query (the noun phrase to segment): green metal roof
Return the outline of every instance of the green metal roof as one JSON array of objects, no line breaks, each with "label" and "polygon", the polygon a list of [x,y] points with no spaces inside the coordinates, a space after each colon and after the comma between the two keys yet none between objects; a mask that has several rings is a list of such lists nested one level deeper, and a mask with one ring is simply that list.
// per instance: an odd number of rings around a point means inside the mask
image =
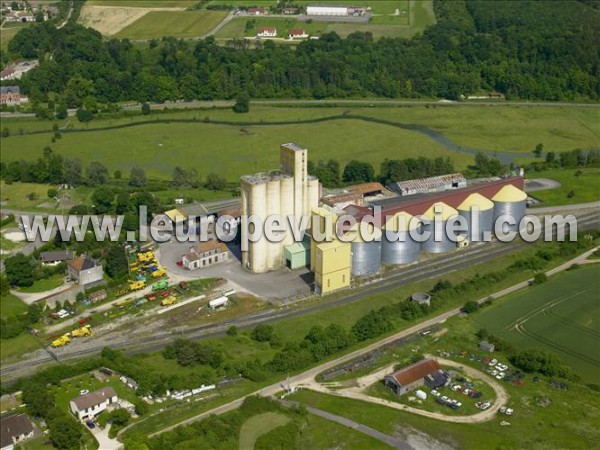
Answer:
[{"label": "green metal roof", "polygon": [[310,249],[310,245],[309,243],[305,241],[301,241],[284,247],[284,250],[290,253],[290,254],[294,254],[309,251]]}]

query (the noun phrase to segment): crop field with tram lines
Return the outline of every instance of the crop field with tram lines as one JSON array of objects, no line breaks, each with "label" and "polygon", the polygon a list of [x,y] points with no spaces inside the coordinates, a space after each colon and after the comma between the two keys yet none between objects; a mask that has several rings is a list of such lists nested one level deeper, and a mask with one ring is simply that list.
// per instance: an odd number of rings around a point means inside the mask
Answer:
[{"label": "crop field with tram lines", "polygon": [[597,382],[600,375],[600,356],[598,352],[598,343],[600,339],[600,302],[598,302],[598,293],[600,289],[600,265],[594,264],[576,269],[551,278],[544,284],[531,287],[507,298],[476,315],[475,320],[482,328],[486,328],[491,334],[507,340],[520,349],[536,348],[552,352],[568,365],[586,382]]}]

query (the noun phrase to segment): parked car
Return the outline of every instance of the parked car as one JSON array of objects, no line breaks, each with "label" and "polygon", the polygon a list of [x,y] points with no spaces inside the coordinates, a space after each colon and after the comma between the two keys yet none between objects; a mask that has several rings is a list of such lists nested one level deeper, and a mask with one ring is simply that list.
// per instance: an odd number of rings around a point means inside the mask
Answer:
[{"label": "parked car", "polygon": [[439,397],[441,395],[440,392],[434,389],[434,390],[431,391],[431,395],[436,396],[434,397]]},{"label": "parked car", "polygon": [[498,362],[497,359],[492,359],[488,365],[491,367],[495,366]]},{"label": "parked car", "polygon": [[85,389],[81,389],[83,390],[80,390],[80,395],[84,395],[89,394],[89,390]]},{"label": "parked car", "polygon": [[93,429],[97,426],[95,424],[92,420],[88,420],[87,419],[86,424],[88,427],[88,428]]}]

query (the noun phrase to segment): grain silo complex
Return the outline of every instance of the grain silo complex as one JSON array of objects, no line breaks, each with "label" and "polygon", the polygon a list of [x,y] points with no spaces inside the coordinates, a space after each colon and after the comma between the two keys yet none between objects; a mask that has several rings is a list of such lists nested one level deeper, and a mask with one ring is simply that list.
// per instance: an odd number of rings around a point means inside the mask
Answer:
[{"label": "grain silo complex", "polygon": [[422,244],[422,250],[426,253],[442,253],[451,251],[456,248],[456,241],[454,236],[451,236],[447,233],[446,226],[450,220],[458,215],[458,211],[444,202],[435,202],[422,214],[422,218],[430,222],[423,225],[423,231],[431,234]]},{"label": "grain silo complex", "polygon": [[388,219],[384,226],[384,230],[382,238],[382,262],[385,264],[408,264],[418,260],[421,247],[421,243],[413,239],[410,235],[410,231],[418,228],[419,224],[418,220],[411,215],[405,212],[399,212]]},{"label": "grain silo complex", "polygon": [[457,208],[459,215],[465,218],[468,228],[466,238],[471,242],[481,242],[491,237],[493,231],[494,215],[494,203],[489,199],[478,193],[474,193],[469,195],[466,199],[459,204]]},{"label": "grain silo complex", "polygon": [[525,214],[526,208],[527,195],[525,192],[511,184],[507,184],[500,189],[492,198],[494,205],[494,223],[499,218],[504,215],[514,218],[515,223],[514,225],[504,224],[503,229],[504,232],[515,231],[515,232],[519,230],[519,224]]},{"label": "grain silo complex", "polygon": [[[318,180],[307,173],[308,154],[306,149],[295,144],[291,143],[281,145],[280,152],[280,169],[269,172],[241,176],[242,217],[256,216],[262,220],[263,224],[269,216],[281,216],[286,226],[286,230],[283,234],[285,238],[280,242],[269,242],[262,232],[259,239],[255,242],[249,242],[247,250],[242,252],[242,264],[252,272],[261,273],[282,267],[284,259],[284,247],[293,244],[293,238],[286,221],[288,216],[294,216],[298,218],[304,215],[310,215],[312,208],[317,206],[320,195],[320,186]],[[242,240],[246,241],[248,231],[242,226]]]}]

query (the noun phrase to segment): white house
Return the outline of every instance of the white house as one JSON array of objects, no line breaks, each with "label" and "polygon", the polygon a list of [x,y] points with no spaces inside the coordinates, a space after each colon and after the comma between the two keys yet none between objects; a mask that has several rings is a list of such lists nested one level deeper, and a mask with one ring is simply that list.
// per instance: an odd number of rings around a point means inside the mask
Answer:
[{"label": "white house", "polygon": [[306,11],[306,15],[323,16],[349,16],[349,8],[342,6],[316,6],[308,5]]},{"label": "white house", "polygon": [[306,38],[309,36],[305,31],[305,30],[297,28],[293,28],[295,29],[290,29],[288,33],[288,38],[291,39],[299,39]]},{"label": "white house", "polygon": [[258,28],[257,38],[270,38],[277,37],[277,29],[273,27],[260,27],[262,28]]},{"label": "white house", "polygon": [[70,408],[73,414],[77,416],[79,420],[88,419],[92,419],[105,410],[106,410],[109,405],[117,402],[118,398],[116,392],[112,387],[108,386],[84,395],[82,395],[70,401]]},{"label": "white house", "polygon": [[194,270],[227,260],[229,256],[229,252],[226,245],[215,240],[211,240],[206,242],[201,242],[190,248],[190,251],[182,257],[183,266],[190,270]]}]

